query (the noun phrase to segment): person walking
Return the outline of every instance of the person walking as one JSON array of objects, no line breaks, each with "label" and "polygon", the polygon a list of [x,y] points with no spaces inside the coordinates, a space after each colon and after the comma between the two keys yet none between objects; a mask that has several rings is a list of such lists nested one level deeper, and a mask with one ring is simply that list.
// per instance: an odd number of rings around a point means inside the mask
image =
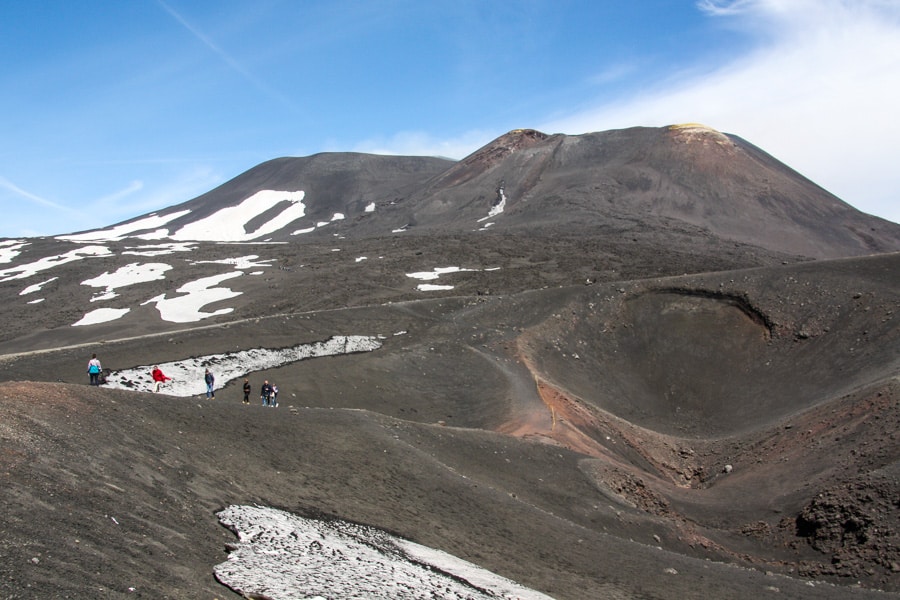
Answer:
[{"label": "person walking", "polygon": [[265,380],[261,388],[261,398],[262,406],[268,406],[272,395],[272,387],[268,381],[269,380]]},{"label": "person walking", "polygon": [[251,386],[249,382],[249,379],[245,378],[243,385],[243,404],[250,404],[249,396],[252,390]]},{"label": "person walking", "polygon": [[204,378],[207,390],[206,395],[207,399],[215,399],[214,390],[215,379],[213,373],[208,369],[206,368]]},{"label": "person walking", "polygon": [[272,388],[271,405],[274,407],[278,407],[277,397],[278,395],[278,386],[274,384],[272,384]]},{"label": "person walking", "polygon": [[151,374],[154,382],[154,392],[159,392],[162,384],[172,379],[164,374],[158,366],[154,366]]},{"label": "person walking", "polygon": [[100,385],[100,375],[102,371],[102,366],[96,354],[94,353],[88,363],[87,369],[90,385],[95,386]]}]

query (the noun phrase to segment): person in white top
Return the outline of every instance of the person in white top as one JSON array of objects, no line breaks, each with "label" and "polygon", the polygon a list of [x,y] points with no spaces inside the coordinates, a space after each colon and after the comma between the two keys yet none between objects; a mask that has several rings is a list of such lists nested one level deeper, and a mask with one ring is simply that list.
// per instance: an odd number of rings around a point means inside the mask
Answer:
[{"label": "person in white top", "polygon": [[87,371],[89,375],[90,385],[95,386],[100,384],[100,375],[102,371],[102,366],[96,354],[93,354],[92,357],[88,363]]}]

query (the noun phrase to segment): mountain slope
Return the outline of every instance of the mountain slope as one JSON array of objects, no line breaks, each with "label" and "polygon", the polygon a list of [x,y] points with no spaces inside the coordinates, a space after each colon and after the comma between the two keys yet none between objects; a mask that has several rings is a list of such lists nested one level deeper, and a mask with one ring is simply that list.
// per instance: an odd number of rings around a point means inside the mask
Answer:
[{"label": "mountain slope", "polygon": [[469,222],[473,225],[502,203],[504,212],[495,218],[496,227],[598,226],[623,221],[678,221],[721,238],[752,244],[775,251],[818,258],[848,256],[900,250],[900,226],[859,212],[744,140],[698,125],[659,128],[634,128],[573,136],[547,135],[527,129],[508,133],[447,170],[413,198],[413,212],[421,225]]},{"label": "mountain slope", "polygon": [[683,125],[660,128],[634,128],[573,136],[544,134],[533,130],[516,130],[500,137],[459,162],[423,157],[392,157],[345,153],[322,154],[304,158],[283,158],[264,163],[194,200],[102,231],[62,237],[76,242],[138,236],[183,240],[280,241],[331,234],[356,239],[407,231],[433,235],[435,231],[469,233],[491,229],[507,232],[560,232],[572,228],[595,228],[606,233],[627,235],[634,226],[650,225],[661,239],[670,231],[699,239],[707,237],[753,245],[772,252],[822,259],[900,251],[900,225],[863,214],[742,139],[698,125]]},{"label": "mountain slope", "polygon": [[[140,567],[160,545],[179,549],[161,564],[190,555],[191,574],[174,579],[142,578],[139,585],[176,597],[197,586],[216,559],[209,549],[227,541],[211,514],[226,504],[259,504],[362,522],[455,554],[561,599],[589,597],[757,597],[759,586],[775,585],[785,597],[805,597],[811,590],[796,575],[900,591],[893,565],[900,557],[900,532],[896,527],[898,393],[900,296],[895,284],[900,254],[705,274],[527,291],[520,294],[448,297],[364,307],[278,314],[158,334],[119,329],[120,338],[72,348],[6,355],[0,361],[0,380],[83,382],[86,353],[96,349],[114,372],[162,363],[204,364],[222,376],[222,353],[284,348],[347,334],[374,336],[382,345],[370,352],[302,359],[269,368],[249,366],[254,392],[264,378],[280,385],[280,409],[240,404],[239,377],[222,381],[215,400],[42,383],[6,383],[0,390],[8,515],[3,525],[9,540],[57,540],[30,546],[44,565],[56,565],[74,538],[90,544],[91,555],[78,565],[104,565],[102,573],[148,572]],[[35,492],[45,497],[38,510],[49,515],[89,497],[72,519],[23,519]],[[128,533],[105,546],[86,531],[116,528],[89,508],[98,502]],[[90,575],[91,568],[60,586],[109,585],[117,579]],[[816,587],[817,597],[867,597],[863,589]],[[717,572],[704,559],[741,565],[759,571]],[[10,546],[8,565],[30,558]],[[109,558],[123,552],[130,561],[111,568]],[[856,515],[852,531],[841,515]],[[192,371],[202,391],[202,369]],[[12,580],[32,582],[28,573]]]},{"label": "mountain slope", "polygon": [[[361,523],[451,554],[558,599],[603,598],[893,598],[900,594],[900,532],[898,522],[900,395],[900,252],[872,252],[897,248],[898,226],[860,214],[741,139],[696,125],[565,136],[522,130],[508,133],[462,161],[339,153],[269,161],[194,200],[102,230],[68,236],[0,241],[0,531],[0,596],[5,598],[120,597],[266,597],[266,579],[285,574],[261,565],[260,588],[225,588],[212,578],[215,566],[247,549],[215,519],[223,507],[259,505],[346,524]],[[85,364],[96,352],[107,370],[104,386],[88,388]],[[264,379],[280,386],[279,408],[263,408],[257,395]],[[153,364],[177,378],[159,393],[150,393]],[[216,373],[215,399],[205,399],[204,369]],[[351,580],[371,577],[345,555]],[[242,403],[242,379],[252,382],[251,403]]]}]

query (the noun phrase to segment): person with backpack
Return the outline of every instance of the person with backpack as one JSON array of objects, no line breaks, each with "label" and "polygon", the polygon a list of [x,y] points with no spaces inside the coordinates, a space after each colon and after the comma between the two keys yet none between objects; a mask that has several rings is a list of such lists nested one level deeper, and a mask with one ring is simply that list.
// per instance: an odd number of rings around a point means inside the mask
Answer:
[{"label": "person with backpack", "polygon": [[102,371],[102,366],[96,354],[94,353],[88,363],[87,371],[89,375],[89,379],[90,385],[95,386],[100,385],[100,375]]},{"label": "person with backpack", "polygon": [[248,379],[246,377],[243,384],[243,404],[250,404],[249,396],[252,389]]},{"label": "person with backpack", "polygon": [[215,379],[214,376],[209,369],[206,368],[204,378],[207,390],[206,395],[207,399],[215,399],[214,390]]}]

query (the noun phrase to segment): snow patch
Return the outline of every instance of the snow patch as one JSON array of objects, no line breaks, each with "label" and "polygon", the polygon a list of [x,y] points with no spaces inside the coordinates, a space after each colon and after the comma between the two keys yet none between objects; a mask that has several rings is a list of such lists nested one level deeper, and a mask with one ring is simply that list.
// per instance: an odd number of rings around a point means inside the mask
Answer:
[{"label": "snow patch", "polygon": [[29,244],[28,242],[17,240],[6,240],[1,242],[0,243],[0,263],[7,263],[12,262],[13,259],[20,254],[22,248]]},{"label": "snow patch", "polygon": [[500,187],[498,191],[499,202],[492,206],[487,216],[478,219],[478,222],[482,222],[490,219],[504,212],[506,202],[506,198],[504,188]]},{"label": "snow patch", "polygon": [[[322,342],[306,343],[283,349],[258,348],[241,351],[195,357],[158,364],[162,372],[174,380],[163,385],[163,392],[171,396],[188,397],[205,393],[206,389],[204,378],[205,370],[210,369],[215,377],[215,389],[220,389],[233,380],[245,377],[248,373],[275,368],[305,359],[373,351],[381,347],[382,343],[376,337],[356,335],[352,336],[334,336]],[[150,365],[110,372],[103,387],[149,392],[153,387]]]},{"label": "snow patch", "polygon": [[[243,241],[252,240],[279,230],[305,215],[305,207],[302,201],[306,193],[302,191],[291,192],[268,190],[262,190],[243,200],[240,204],[223,208],[209,216],[186,225],[170,236],[172,239],[186,241]],[[271,219],[253,231],[248,233],[244,227],[256,217],[272,209],[282,202],[288,202],[287,206]]]},{"label": "snow patch", "polygon": [[190,252],[197,248],[196,243],[184,242],[178,242],[176,243],[161,244],[140,246],[133,246],[121,253],[124,255],[133,255],[147,257],[161,256],[171,254],[178,252]]},{"label": "snow patch", "polygon": [[41,290],[44,286],[58,279],[58,277],[53,277],[43,282],[29,286],[23,289],[18,295],[25,295],[29,294],[34,293]]},{"label": "snow patch", "polygon": [[85,314],[82,319],[71,326],[83,326],[103,323],[117,320],[129,312],[131,308],[99,308]]},{"label": "snow patch", "polygon": [[123,287],[146,282],[165,279],[165,272],[172,269],[172,266],[164,263],[132,263],[118,269],[112,273],[106,272],[94,278],[83,281],[82,285],[105,288],[104,292],[99,292],[92,298],[91,302],[113,298],[117,296],[114,290],[119,287]]},{"label": "snow patch", "polygon": [[[469,271],[470,272],[478,271],[480,269],[469,269],[452,266],[453,267],[441,267],[435,268],[431,271],[408,273],[405,276],[425,281],[437,280],[443,274]],[[420,284],[416,287],[418,291],[435,291],[450,290],[455,287],[451,285],[429,284]],[[491,268],[483,269],[483,271],[497,270],[498,268]]]},{"label": "snow patch", "polygon": [[42,258],[31,263],[0,270],[0,282],[27,278],[39,272],[64,264],[92,257],[111,256],[112,252],[105,246],[94,245],[75,249],[65,253]]},{"label": "snow patch", "polygon": [[155,303],[162,320],[178,323],[192,322],[233,312],[233,308],[224,308],[211,312],[201,312],[204,306],[211,303],[229,299],[239,295],[243,292],[235,292],[228,288],[220,287],[214,287],[223,281],[244,275],[241,271],[235,271],[203,278],[187,283],[175,291],[186,295],[171,298],[167,298],[165,293],[140,304],[145,305]]},{"label": "snow patch", "polygon": [[110,228],[90,231],[78,234],[58,236],[55,239],[77,242],[106,241],[118,241],[127,237],[134,232],[158,228],[172,221],[190,213],[190,210],[182,210],[162,216],[155,213],[133,222],[123,224]]},{"label": "snow patch", "polygon": [[220,582],[245,596],[262,595],[273,600],[335,598],[386,598],[406,600],[446,599],[495,600],[553,600],[550,597],[449,554],[396,537],[376,528],[335,519],[327,521],[309,519],[268,507],[231,506],[217,514],[221,523],[236,533],[240,544],[228,555],[228,560],[215,566],[214,573]]},{"label": "snow patch", "polygon": [[259,260],[259,255],[248,255],[239,257],[216,260],[202,261],[194,261],[189,264],[193,265],[200,264],[219,264],[230,265],[239,270],[260,267],[271,267],[271,262],[276,259],[267,259]]}]

